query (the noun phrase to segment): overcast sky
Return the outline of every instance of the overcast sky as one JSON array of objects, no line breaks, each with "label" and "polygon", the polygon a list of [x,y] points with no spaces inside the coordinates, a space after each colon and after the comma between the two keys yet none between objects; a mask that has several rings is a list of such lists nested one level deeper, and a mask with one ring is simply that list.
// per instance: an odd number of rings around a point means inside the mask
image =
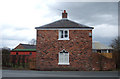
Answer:
[{"label": "overcast sky", "polygon": [[2,44],[0,44],[0,47],[8,47],[13,48],[19,44],[20,43],[28,43],[32,38],[36,39],[36,32],[35,27],[41,26],[55,21],[61,19],[61,15],[62,11],[60,10],[67,10],[68,15],[68,19],[72,20],[81,24],[82,24],[94,27],[93,34],[93,41],[98,41],[104,44],[108,45],[112,42],[110,41],[116,37],[117,37],[118,33],[118,10],[118,3],[116,2],[57,2],[50,0],[1,0],[0,3],[0,33],[2,36],[0,40],[1,43],[2,41]]}]

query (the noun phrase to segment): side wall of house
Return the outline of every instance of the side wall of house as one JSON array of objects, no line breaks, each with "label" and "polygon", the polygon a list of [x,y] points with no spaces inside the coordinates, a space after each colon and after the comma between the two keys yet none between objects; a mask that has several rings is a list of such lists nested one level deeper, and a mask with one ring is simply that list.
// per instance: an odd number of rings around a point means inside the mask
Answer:
[{"label": "side wall of house", "polygon": [[[91,67],[91,61],[92,45],[92,37],[89,37],[89,32],[93,33],[92,32],[92,30],[69,30],[69,39],[71,40],[58,40],[58,30],[37,30],[37,59],[36,68],[40,70],[89,70],[93,69]],[[60,51],[64,50],[63,49],[67,51],[68,53],[69,51],[69,59],[70,65],[58,65],[59,60],[57,59],[59,59],[59,55],[58,55]]]}]

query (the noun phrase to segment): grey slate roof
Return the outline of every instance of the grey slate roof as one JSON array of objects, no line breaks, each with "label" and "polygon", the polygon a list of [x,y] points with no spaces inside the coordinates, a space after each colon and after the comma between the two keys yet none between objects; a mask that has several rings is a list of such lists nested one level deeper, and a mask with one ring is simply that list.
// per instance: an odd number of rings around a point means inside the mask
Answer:
[{"label": "grey slate roof", "polygon": [[24,44],[19,44],[21,45],[26,49],[36,49],[36,45]]},{"label": "grey slate roof", "polygon": [[93,27],[89,27],[85,25],[77,23],[73,21],[63,18],[63,19],[50,23],[39,27],[35,27],[35,29],[41,29],[50,28],[48,29],[55,28],[88,28],[93,29]]},{"label": "grey slate roof", "polygon": [[113,48],[100,43],[101,42],[92,42],[92,49],[113,49]]}]

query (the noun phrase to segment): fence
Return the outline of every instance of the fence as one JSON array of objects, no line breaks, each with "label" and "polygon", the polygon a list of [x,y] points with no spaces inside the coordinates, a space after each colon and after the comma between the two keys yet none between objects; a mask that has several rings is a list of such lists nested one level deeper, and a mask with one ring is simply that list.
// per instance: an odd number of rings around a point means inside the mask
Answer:
[{"label": "fence", "polygon": [[2,66],[4,67],[11,68],[24,69],[34,69],[35,67],[35,58],[31,57],[28,55],[2,55]]}]

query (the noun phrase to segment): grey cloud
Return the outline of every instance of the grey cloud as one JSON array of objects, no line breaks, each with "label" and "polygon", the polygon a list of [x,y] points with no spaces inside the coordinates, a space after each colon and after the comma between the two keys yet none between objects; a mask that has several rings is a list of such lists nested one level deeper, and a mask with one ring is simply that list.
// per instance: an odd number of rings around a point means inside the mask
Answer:
[{"label": "grey cloud", "polygon": [[25,27],[21,26],[23,27],[17,26],[15,26],[7,24],[3,24],[0,28],[3,30],[8,29],[19,30],[20,31],[21,30],[25,30],[30,28]]},{"label": "grey cloud", "polygon": [[[118,3],[116,2],[59,2],[54,5],[48,4],[47,6],[50,13],[43,18],[47,18],[45,17],[50,18],[51,18],[55,16],[61,16],[61,13],[63,13],[59,10],[57,9],[65,10],[63,9],[67,10],[69,19],[74,20],[72,21],[76,21],[82,24],[93,26],[104,24],[112,25],[117,26],[117,20],[118,14],[117,16],[118,10]],[[17,41],[18,44],[18,41],[22,43],[22,41],[27,41],[25,35],[22,36],[24,37],[19,37],[18,35],[10,37],[6,35],[6,36],[3,37],[3,40],[6,40],[11,41],[9,40]],[[93,36],[93,40],[95,41],[99,41],[103,43],[108,45],[110,44],[112,39],[114,38],[112,37],[103,37]],[[17,31],[24,30],[29,30],[29,28],[23,27],[12,26],[5,24],[7,25],[3,25],[2,28],[0,27],[2,30],[6,29],[10,29],[9,28]],[[38,7],[37,7],[37,9],[42,9]],[[6,45],[8,44],[4,42]],[[29,34],[28,38],[30,36]],[[14,45],[16,45],[15,42]],[[107,27],[109,27],[108,25]]]},{"label": "grey cloud", "polygon": [[29,39],[25,39],[24,35],[23,37],[19,37],[19,35],[15,35],[17,36],[2,36],[2,40],[14,40],[23,41],[27,41]]},{"label": "grey cloud", "polygon": [[[62,2],[64,3],[60,2],[53,6],[50,6],[48,7],[52,9],[50,10],[57,12],[60,16],[61,14],[61,12],[56,10],[58,9],[62,9],[62,10],[66,9],[70,18],[71,19],[75,20],[80,21],[80,23],[82,22],[84,24],[88,24],[88,23],[95,26],[96,25],[108,23],[113,25],[117,25],[117,20],[116,22],[118,15],[117,17],[118,10],[117,6],[118,8],[118,3],[116,2]],[[112,20],[111,17],[108,21],[108,17],[105,17],[101,18],[96,16],[100,16],[102,15],[110,15],[112,16]]]},{"label": "grey cloud", "polygon": [[4,39],[6,40],[2,40],[2,45],[1,43],[0,48],[3,47],[8,47],[12,49],[16,47],[16,45],[18,45],[20,43],[26,43],[27,45],[28,41],[22,40],[14,40]]},{"label": "grey cloud", "polygon": [[94,36],[93,41],[98,41],[106,45],[110,46],[110,44],[111,44],[113,39],[118,38],[116,37],[108,37],[110,38],[106,37],[108,38],[104,37],[95,37]]},{"label": "grey cloud", "polygon": [[[28,30],[32,30],[30,28],[24,27],[25,28],[21,27],[19,27],[15,26],[17,27],[6,24],[3,24],[5,25],[2,25],[1,30],[2,28],[1,32],[2,36],[1,37],[2,40],[8,40],[21,41],[28,41],[29,39],[29,37],[26,38],[27,35],[30,36],[28,32],[26,31]],[[22,33],[23,35],[22,31],[23,33],[25,29],[26,32],[23,36]],[[8,31],[9,29],[9,33]]]}]

